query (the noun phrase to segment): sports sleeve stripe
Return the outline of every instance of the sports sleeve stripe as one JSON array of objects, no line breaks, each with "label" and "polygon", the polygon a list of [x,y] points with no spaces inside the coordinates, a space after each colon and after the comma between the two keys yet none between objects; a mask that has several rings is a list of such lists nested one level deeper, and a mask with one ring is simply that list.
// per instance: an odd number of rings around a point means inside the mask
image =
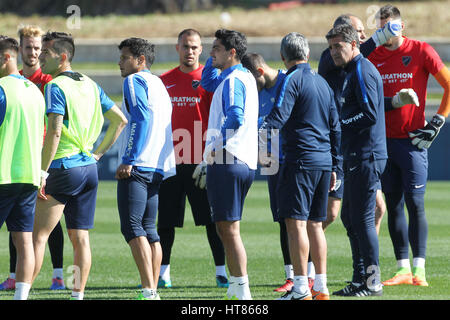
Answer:
[{"label": "sports sleeve stripe", "polygon": [[2,87],[0,87],[0,126],[1,126],[4,120],[6,113],[6,97],[4,91]]},{"label": "sports sleeve stripe", "polygon": [[229,102],[228,106],[233,106],[234,104],[235,98],[234,100],[235,90],[235,78],[231,78],[227,81],[229,86],[228,90],[229,94]]},{"label": "sports sleeve stripe", "polygon": [[46,113],[53,113],[60,114],[64,116],[66,113],[66,99],[63,91],[59,88],[57,84],[51,83],[53,84],[48,84],[45,89],[45,94],[46,106],[47,108]]},{"label": "sports sleeve stripe", "polygon": [[286,91],[289,81],[293,74],[294,74],[298,71],[296,70],[286,76],[280,90],[280,92],[277,99],[276,106],[279,109],[282,104]]},{"label": "sports sleeve stripe", "polygon": [[364,81],[362,74],[361,67],[361,60],[359,60],[357,61],[356,72],[357,76],[359,85],[361,89],[362,98],[364,103],[368,103],[368,100],[367,93]]},{"label": "sports sleeve stripe", "polygon": [[128,83],[129,93],[132,101],[132,106],[136,106],[137,105],[137,101],[136,96],[134,85],[134,73],[127,78]]},{"label": "sports sleeve stripe", "polygon": [[48,110],[51,105],[51,99],[52,83],[50,83],[46,85],[45,90],[45,101],[47,109]]}]

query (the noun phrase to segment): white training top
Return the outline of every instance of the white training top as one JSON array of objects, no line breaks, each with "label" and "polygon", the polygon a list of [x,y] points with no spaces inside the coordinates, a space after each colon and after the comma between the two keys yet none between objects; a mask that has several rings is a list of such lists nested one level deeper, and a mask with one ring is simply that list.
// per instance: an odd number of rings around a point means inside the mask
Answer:
[{"label": "white training top", "polygon": [[165,87],[159,77],[152,74],[147,69],[127,76],[124,81],[124,98],[122,104],[122,111],[128,120],[128,124],[123,131],[119,139],[119,163],[129,163],[137,167],[153,168],[158,172],[163,172],[164,179],[176,174],[171,122],[172,108],[172,103]]},{"label": "white training top", "polygon": [[[211,104],[204,156],[205,161],[208,153],[213,149],[224,146],[225,150],[241,161],[247,164],[250,169],[257,170],[258,144],[258,93],[255,79],[252,74],[245,69],[236,68],[229,74],[222,81],[215,90]],[[245,104],[244,109],[243,122],[230,138],[227,133],[226,142],[222,143],[225,137],[222,137],[221,130],[226,119],[223,97],[225,94],[229,99],[229,104],[233,105],[235,77],[245,85]],[[222,92],[226,87],[230,92]],[[227,81],[231,85],[223,86]]]}]

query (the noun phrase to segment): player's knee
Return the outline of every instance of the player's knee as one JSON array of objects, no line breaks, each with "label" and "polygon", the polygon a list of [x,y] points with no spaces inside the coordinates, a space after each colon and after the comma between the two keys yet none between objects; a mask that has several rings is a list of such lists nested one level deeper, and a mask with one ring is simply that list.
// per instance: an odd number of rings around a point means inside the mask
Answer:
[{"label": "player's knee", "polygon": [[160,238],[156,228],[146,229],[147,237],[147,238],[150,244],[151,243],[160,242]]},{"label": "player's knee", "polygon": [[23,250],[26,248],[33,247],[33,243],[32,234],[29,232],[11,232],[11,234],[14,246],[15,246],[16,250]]},{"label": "player's knee", "polygon": [[222,221],[217,223],[217,232],[220,238],[223,242],[230,242],[235,240],[235,239],[240,237],[240,234],[239,223],[235,221],[235,222],[226,221]]},{"label": "player's knee", "polygon": [[68,229],[68,234],[74,248],[78,248],[85,247],[89,246],[89,235],[87,230],[76,230]]},{"label": "player's knee", "polygon": [[121,228],[121,232],[126,242],[128,243],[132,240],[138,237],[147,237],[147,234],[142,227],[137,227],[133,228],[132,226],[126,225],[122,225]]},{"label": "player's knee", "polygon": [[425,215],[424,197],[424,193],[405,193],[405,202],[408,209],[408,212],[410,216],[418,216]]},{"label": "player's knee", "polygon": [[386,204],[384,200],[381,192],[377,192],[376,201],[376,213],[378,217],[383,216],[386,211]]},{"label": "player's knee", "polygon": [[313,233],[322,232],[323,228],[323,223],[324,225],[325,221],[318,221],[308,220],[307,223],[307,228],[308,234]]},{"label": "player's knee", "polygon": [[337,219],[339,211],[339,209],[336,210],[335,207],[327,212],[327,218],[325,222],[323,222],[327,225],[328,225],[332,223]]}]

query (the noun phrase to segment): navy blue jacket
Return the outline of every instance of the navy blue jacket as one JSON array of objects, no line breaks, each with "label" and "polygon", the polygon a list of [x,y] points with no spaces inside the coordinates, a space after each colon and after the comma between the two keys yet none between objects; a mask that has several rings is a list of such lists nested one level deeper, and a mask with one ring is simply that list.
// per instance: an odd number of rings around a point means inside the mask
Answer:
[{"label": "navy blue jacket", "polygon": [[[338,100],[340,96],[342,91],[342,87],[345,79],[346,73],[342,67],[337,67],[334,62],[331,56],[329,48],[328,48],[322,52],[319,62],[318,69],[318,73],[323,77],[324,77],[335,94],[336,105],[340,114],[340,106]],[[370,39],[360,45],[360,49],[361,53],[364,57],[368,57],[376,48],[376,44],[371,37]]]},{"label": "navy blue jacket", "polygon": [[[339,98],[342,92],[342,87],[345,79],[346,73],[344,69],[336,66],[331,56],[329,47],[322,52],[319,62],[318,68],[318,72],[328,83],[334,92],[336,104],[339,114],[341,107],[339,102]],[[376,48],[376,44],[371,37],[370,39],[360,45],[360,49],[361,53],[364,57],[368,57]],[[389,111],[394,109],[392,105],[392,97],[385,97],[384,99],[385,111]]]},{"label": "navy blue jacket", "polygon": [[371,62],[360,54],[345,66],[345,72],[347,72],[342,91],[341,102],[342,107],[341,114],[341,121],[342,135],[341,146],[344,160],[356,160],[369,159],[372,155],[374,159],[387,159],[384,107],[383,86],[381,77],[378,71]]},{"label": "navy blue jacket", "polygon": [[332,90],[324,79],[313,70],[308,63],[301,63],[289,69],[277,97],[276,105],[265,119],[260,130],[267,129],[280,129],[283,141],[283,150],[285,157],[285,162],[298,163],[302,169],[321,170],[334,170],[337,163],[337,157],[340,141],[340,132],[339,117],[335,104]]}]

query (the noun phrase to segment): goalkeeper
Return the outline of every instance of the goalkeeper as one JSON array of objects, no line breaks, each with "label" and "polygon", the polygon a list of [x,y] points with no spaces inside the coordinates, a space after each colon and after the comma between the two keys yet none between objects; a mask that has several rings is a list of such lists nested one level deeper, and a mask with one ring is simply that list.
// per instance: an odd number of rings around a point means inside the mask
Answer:
[{"label": "goalkeeper", "polygon": [[[383,45],[375,49],[368,57],[382,75],[385,100],[385,109],[388,159],[382,179],[382,189],[385,195],[388,214],[388,226],[397,262],[397,271],[392,278],[384,282],[384,285],[413,284],[420,286],[428,286],[425,276],[425,260],[427,240],[427,224],[424,205],[424,197],[427,179],[428,159],[427,150],[438,134],[450,110],[450,73],[436,52],[429,44],[402,36],[401,31],[398,36],[393,37]],[[428,124],[425,120],[426,91],[429,74],[432,74],[444,89],[444,94],[438,112]],[[377,17],[381,28],[390,21],[401,19],[400,11],[392,5],[386,5],[379,10]],[[413,255],[413,267],[411,271],[408,250],[410,244]],[[404,208],[405,202],[408,210],[409,227],[405,216]]]}]

